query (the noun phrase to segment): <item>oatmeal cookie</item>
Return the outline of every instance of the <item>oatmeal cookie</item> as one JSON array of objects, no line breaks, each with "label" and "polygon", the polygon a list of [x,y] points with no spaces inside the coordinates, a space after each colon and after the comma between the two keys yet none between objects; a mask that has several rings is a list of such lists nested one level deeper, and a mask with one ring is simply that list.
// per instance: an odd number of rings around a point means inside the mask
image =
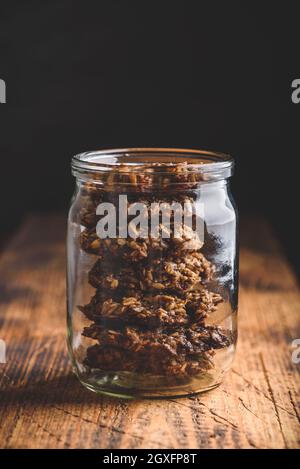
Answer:
[{"label": "oatmeal cookie", "polygon": [[140,375],[147,374],[156,376],[177,377],[192,376],[209,369],[213,366],[212,361],[213,352],[203,352],[197,355],[188,357],[164,355],[160,353],[154,353],[149,355],[147,352],[138,354],[134,352],[114,347],[107,346],[103,347],[97,344],[87,348],[87,355],[85,361],[85,365],[91,368],[96,368],[105,371],[123,371],[137,373]]},{"label": "oatmeal cookie", "polygon": [[144,296],[137,292],[136,295],[125,297],[118,299],[106,298],[102,295],[96,294],[88,305],[79,308],[89,319],[98,323],[105,321],[120,323],[141,325],[145,327],[151,328],[159,326],[163,324],[185,324],[191,319],[185,308],[185,301],[177,297],[165,295]]},{"label": "oatmeal cookie", "polygon": [[98,341],[96,345],[89,347],[87,351],[86,364],[91,367],[114,371],[129,371],[143,373],[149,373],[157,375],[191,375],[210,368],[212,364],[211,360],[215,349],[226,347],[232,342],[229,332],[213,326],[207,327],[195,326],[191,329],[181,328],[170,331],[162,328],[152,332],[127,327],[124,331],[111,330],[94,325],[84,329],[83,334]]}]

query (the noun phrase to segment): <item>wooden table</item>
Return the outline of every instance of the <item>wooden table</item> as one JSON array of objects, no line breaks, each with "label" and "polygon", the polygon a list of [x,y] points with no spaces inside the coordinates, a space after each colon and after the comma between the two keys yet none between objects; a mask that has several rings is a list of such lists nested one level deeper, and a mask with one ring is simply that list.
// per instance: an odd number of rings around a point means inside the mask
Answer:
[{"label": "wooden table", "polygon": [[292,340],[299,338],[300,296],[296,280],[267,224],[257,220],[249,220],[242,225],[240,292],[239,334],[238,352],[231,372],[220,387],[208,393],[189,398],[159,400],[127,401],[98,396],[84,389],[72,374],[67,354],[65,336],[65,221],[63,217],[44,217],[32,216],[27,219],[0,257],[0,337],[7,343],[7,363],[0,366],[0,448],[253,448],[300,448],[299,409],[300,365],[292,362]]}]

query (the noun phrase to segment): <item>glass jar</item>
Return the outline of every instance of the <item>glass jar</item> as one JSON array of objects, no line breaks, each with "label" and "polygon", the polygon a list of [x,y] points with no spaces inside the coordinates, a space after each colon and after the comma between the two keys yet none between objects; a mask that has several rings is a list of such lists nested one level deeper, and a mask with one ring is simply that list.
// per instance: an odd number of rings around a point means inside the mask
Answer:
[{"label": "glass jar", "polygon": [[228,155],[198,150],[146,148],[90,152],[77,155],[72,159],[72,170],[76,180],[76,189],[69,214],[68,228],[68,347],[74,370],[82,384],[92,391],[123,397],[179,396],[208,390],[218,385],[230,367],[234,356],[237,336],[237,261],[236,210],[229,187],[229,180],[233,170],[233,159]]}]

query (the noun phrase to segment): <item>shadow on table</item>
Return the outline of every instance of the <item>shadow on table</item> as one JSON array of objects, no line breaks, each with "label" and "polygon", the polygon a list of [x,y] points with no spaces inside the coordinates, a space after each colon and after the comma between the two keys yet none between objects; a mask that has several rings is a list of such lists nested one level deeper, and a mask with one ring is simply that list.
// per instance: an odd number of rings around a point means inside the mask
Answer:
[{"label": "shadow on table", "polygon": [[80,404],[103,403],[104,401],[108,404],[124,402],[124,400],[108,397],[110,396],[98,395],[87,390],[83,387],[72,373],[57,377],[48,381],[29,383],[23,386],[10,384],[2,390],[0,387],[0,409],[5,408],[11,405],[41,405],[45,406],[53,404]]},{"label": "shadow on table", "polygon": [[[82,404],[87,405],[95,403],[102,405],[112,405],[129,404],[135,402],[141,399],[124,399],[107,395],[94,393],[84,388],[71,371],[69,374],[58,377],[48,381],[39,381],[24,385],[15,385],[11,384],[2,390],[0,389],[0,410],[9,406],[24,405],[32,405],[41,406],[65,404]],[[146,401],[173,400],[173,398],[156,396],[154,397],[146,397],[142,399]],[[199,395],[191,393],[188,397],[192,400]],[[177,399],[186,398],[186,395],[177,396]],[[202,393],[202,396],[212,393],[210,391]]]}]

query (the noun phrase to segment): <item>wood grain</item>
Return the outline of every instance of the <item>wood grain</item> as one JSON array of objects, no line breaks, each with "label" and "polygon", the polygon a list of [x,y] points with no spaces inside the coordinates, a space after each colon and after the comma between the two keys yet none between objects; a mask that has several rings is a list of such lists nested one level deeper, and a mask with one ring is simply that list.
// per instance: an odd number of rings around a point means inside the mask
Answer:
[{"label": "wood grain", "polygon": [[300,295],[296,279],[268,226],[264,222],[252,219],[242,226],[240,292],[239,335],[238,352],[231,372],[220,387],[208,393],[189,398],[161,400],[125,401],[95,395],[84,389],[72,374],[67,354],[65,336],[65,255],[64,244],[65,222],[62,217],[29,217],[0,258],[0,338],[7,342],[7,364],[0,364],[0,448],[244,448],[300,448],[299,364],[292,363],[292,340],[300,337]]}]

